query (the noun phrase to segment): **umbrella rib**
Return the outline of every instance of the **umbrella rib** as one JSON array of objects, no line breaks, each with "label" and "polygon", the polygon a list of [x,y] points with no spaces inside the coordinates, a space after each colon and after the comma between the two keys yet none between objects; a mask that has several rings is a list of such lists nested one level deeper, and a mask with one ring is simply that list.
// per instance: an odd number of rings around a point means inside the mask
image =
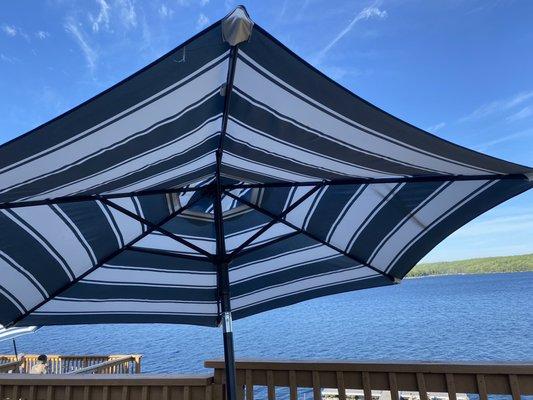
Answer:
[{"label": "umbrella rib", "polygon": [[194,188],[181,188],[171,189],[143,190],[139,191],[109,194],[77,195],[70,195],[38,200],[17,201],[11,202],[0,202],[0,210],[4,209],[26,207],[32,206],[45,205],[91,201],[99,200],[103,198],[108,199],[115,199],[149,195],[166,194],[172,194],[190,192],[199,192],[206,189],[203,187],[196,187]]},{"label": "umbrella rib", "polygon": [[228,256],[228,261],[232,260],[244,249],[251,243],[269,229],[293,210],[296,208],[322,187],[318,186],[315,186],[296,201],[284,210],[282,213],[278,214],[276,219],[272,219],[258,231],[239,246],[231,252]]},{"label": "umbrella rib", "polygon": [[[280,218],[275,214],[254,204],[243,199],[240,199],[240,201],[257,211],[262,213],[275,220],[316,241],[330,248],[352,260],[386,277],[390,280],[395,283],[399,282],[399,278],[385,272],[361,260],[347,252],[335,246],[313,234],[291,223],[284,218]],[[226,190],[226,194],[231,197],[238,200],[239,198]],[[248,251],[251,252],[256,249],[253,248]]]},{"label": "umbrella rib", "polygon": [[353,178],[313,181],[291,182],[246,183],[230,184],[224,185],[225,190],[252,188],[277,188],[287,187],[322,186],[349,185],[358,184],[379,184],[388,183],[431,182],[458,181],[491,180],[522,179],[528,179],[526,175],[522,174],[491,174],[489,175],[435,175],[413,176],[404,176],[385,178]]},{"label": "umbrella rib", "polygon": [[161,226],[163,224],[155,224],[144,218],[139,216],[123,207],[118,205],[110,200],[105,198],[98,199],[103,203],[116,210],[141,223],[153,228],[153,230],[158,231],[168,237],[205,256],[209,259],[213,259],[213,255],[207,251],[192,243],[169,231]]},{"label": "umbrella rib", "polygon": [[[352,178],[317,181],[291,182],[249,183],[232,184],[222,185],[222,189],[227,190],[249,188],[279,188],[283,187],[320,186],[348,185],[353,184],[370,184],[391,183],[414,182],[457,181],[488,180],[523,179],[529,179],[524,174],[495,174],[491,175],[431,175],[412,177],[380,178]],[[88,195],[70,195],[38,200],[0,202],[0,210],[5,209],[44,205],[93,201],[99,198],[114,199],[136,196],[163,194],[170,194],[190,192],[199,192],[205,189],[205,187],[196,187],[192,188],[160,189],[151,189],[129,192],[110,194]]]},{"label": "umbrella rib", "polygon": [[206,261],[206,257],[187,254],[176,253],[171,251],[161,250],[150,248],[135,247],[129,250],[136,252],[156,255],[183,259],[197,261]]},{"label": "umbrella rib", "polygon": [[124,251],[129,249],[136,243],[154,231],[158,225],[163,225],[192,206],[203,197],[199,196],[198,198],[175,211],[164,218],[153,227],[148,228],[148,229],[122,247],[116,250],[101,260],[95,265],[74,279],[52,293],[49,297],[27,311],[23,314],[16,318],[10,323],[4,326],[7,328],[11,327],[18,323],[54,298],[55,298],[103,265],[120,254]]}]

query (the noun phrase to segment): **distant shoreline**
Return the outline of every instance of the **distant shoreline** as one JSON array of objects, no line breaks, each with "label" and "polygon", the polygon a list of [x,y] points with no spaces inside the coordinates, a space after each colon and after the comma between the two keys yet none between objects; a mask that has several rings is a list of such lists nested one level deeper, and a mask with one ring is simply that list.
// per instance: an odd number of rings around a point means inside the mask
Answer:
[{"label": "distant shoreline", "polygon": [[433,276],[450,275],[482,274],[497,273],[533,272],[533,253],[523,255],[480,258],[445,262],[441,262],[420,264],[416,266],[407,274],[406,278],[417,278]]},{"label": "distant shoreline", "polygon": [[529,270],[519,271],[501,271],[479,272],[464,272],[450,273],[446,273],[426,275],[418,275],[414,276],[408,275],[403,279],[419,279],[435,277],[453,276],[472,275],[480,275],[503,274],[509,274],[529,272],[533,272],[533,269]]}]

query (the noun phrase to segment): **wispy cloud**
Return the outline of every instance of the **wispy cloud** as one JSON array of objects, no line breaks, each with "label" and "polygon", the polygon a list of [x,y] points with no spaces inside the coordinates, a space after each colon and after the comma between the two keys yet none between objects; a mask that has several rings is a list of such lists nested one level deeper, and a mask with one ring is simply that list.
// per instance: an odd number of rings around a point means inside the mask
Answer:
[{"label": "wispy cloud", "polygon": [[501,112],[508,111],[520,105],[533,98],[533,91],[528,91],[519,93],[509,98],[501,100],[494,101],[485,104],[479,107],[469,114],[461,118],[458,122],[464,122],[477,120],[488,117],[497,113]]},{"label": "wispy cloud", "polygon": [[506,215],[498,216],[482,221],[478,221],[467,225],[455,233],[455,237],[477,237],[485,235],[500,235],[510,233],[517,234],[520,232],[533,232],[533,210],[529,209],[529,213],[526,208],[524,214],[518,215]]},{"label": "wispy cloud", "polygon": [[445,122],[441,122],[431,126],[430,126],[425,129],[429,132],[436,132],[443,128],[446,124]]},{"label": "wispy cloud", "polygon": [[171,18],[174,13],[175,12],[164,4],[161,4],[161,5],[158,10],[158,13],[161,18]]},{"label": "wispy cloud", "polygon": [[50,32],[40,30],[35,33],[35,37],[36,37],[41,40],[43,40],[49,37],[50,36]]},{"label": "wispy cloud", "polygon": [[287,8],[287,1],[289,0],[284,0],[282,6],[280,10],[279,17],[280,19],[284,18]]},{"label": "wispy cloud", "polygon": [[17,29],[15,26],[11,25],[4,24],[3,26],[2,24],[2,30],[7,36],[12,37],[16,36],[17,34]]},{"label": "wispy cloud", "polygon": [[5,62],[13,64],[20,61],[19,59],[15,57],[11,57],[4,54],[5,53],[0,53],[0,60],[1,60]]},{"label": "wispy cloud", "polygon": [[533,115],[533,108],[532,106],[528,106],[523,108],[517,112],[507,117],[506,120],[510,122],[514,122],[528,117],[532,115]]},{"label": "wispy cloud", "polygon": [[481,257],[508,255],[514,254],[529,253],[533,251],[533,243],[530,239],[533,233],[533,206],[520,205],[507,205],[507,207],[498,207],[470,222],[451,235],[424,258],[425,262]]},{"label": "wispy cloud", "polygon": [[183,6],[187,6],[196,5],[198,4],[203,7],[204,6],[208,4],[209,4],[210,0],[177,0],[178,5]]},{"label": "wispy cloud", "polygon": [[70,34],[71,34],[80,48],[87,62],[87,66],[92,73],[96,67],[97,62],[98,58],[98,53],[92,48],[87,39],[81,27],[78,23],[72,19],[68,19],[64,25],[65,30]]},{"label": "wispy cloud", "polygon": [[526,138],[533,137],[533,129],[528,129],[526,130],[505,135],[501,135],[497,138],[493,140],[485,142],[477,146],[476,149],[479,151],[485,151],[489,148],[499,144],[507,142],[518,139],[522,139]]},{"label": "wispy cloud", "polygon": [[342,82],[344,79],[358,77],[364,75],[372,74],[372,70],[361,70],[357,68],[351,67],[341,67],[337,65],[322,65],[321,70],[328,76],[337,81]]},{"label": "wispy cloud", "polygon": [[[2,32],[9,37],[14,37],[19,36],[26,40],[27,42],[31,42],[31,38],[29,34],[19,27],[14,25],[4,24],[1,28]],[[30,35],[42,40],[45,39],[51,35],[48,32],[39,30]]]},{"label": "wispy cloud", "polygon": [[309,4],[309,1],[311,0],[304,0],[301,6],[295,15],[295,20],[301,20]]},{"label": "wispy cloud", "polygon": [[110,11],[110,7],[108,3],[104,0],[96,0],[99,8],[98,13],[96,17],[89,13],[89,19],[92,24],[92,30],[97,33],[101,27],[108,28],[109,24],[110,16],[109,18]]},{"label": "wispy cloud", "polygon": [[152,33],[148,24],[145,17],[141,18],[142,39],[140,44],[140,48],[145,51],[148,50],[150,51],[148,57],[152,57],[151,49],[152,50],[153,49],[152,42]]},{"label": "wispy cloud", "polygon": [[118,0],[117,3],[119,10],[120,19],[123,25],[127,28],[135,28],[137,25],[137,13],[134,4],[131,0]]},{"label": "wispy cloud", "polygon": [[334,39],[329,42],[326,46],[319,51],[315,58],[315,63],[320,63],[325,56],[342,38],[348,34],[359,21],[371,19],[375,18],[378,19],[383,19],[387,17],[387,11],[382,10],[375,6],[371,6],[365,8],[355,15],[351,22],[346,26],[336,35]]},{"label": "wispy cloud", "polygon": [[236,7],[235,6],[234,0],[225,0],[224,2],[224,6],[226,10],[230,10]]},{"label": "wispy cloud", "polygon": [[197,29],[201,29],[205,27],[210,23],[209,19],[205,14],[201,13],[200,14],[198,17],[196,25]]}]

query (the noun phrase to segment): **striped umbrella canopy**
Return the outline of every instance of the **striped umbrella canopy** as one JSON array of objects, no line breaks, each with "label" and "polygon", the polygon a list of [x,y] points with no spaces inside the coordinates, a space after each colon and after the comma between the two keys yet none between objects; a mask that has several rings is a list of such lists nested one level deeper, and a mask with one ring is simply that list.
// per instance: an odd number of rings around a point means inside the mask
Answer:
[{"label": "striped umbrella canopy", "polygon": [[15,357],[18,362],[18,353],[15,339],[20,336],[33,333],[41,327],[35,326],[15,327],[9,328],[5,328],[0,324],[0,342],[8,340],[12,340]]},{"label": "striped umbrella canopy", "polygon": [[0,325],[0,342],[7,340],[13,340],[20,336],[33,333],[41,327],[33,326],[21,327],[5,328]]},{"label": "striped umbrella canopy", "polygon": [[435,137],[375,107],[320,73],[251,21],[244,7],[240,8],[143,69],[81,105],[0,147],[0,323],[9,326],[103,323],[181,323],[215,326],[223,322],[228,376],[231,383],[232,358],[231,317],[239,318],[324,295],[398,283],[426,253],[452,232],[490,208],[532,187],[533,169],[484,155]]}]

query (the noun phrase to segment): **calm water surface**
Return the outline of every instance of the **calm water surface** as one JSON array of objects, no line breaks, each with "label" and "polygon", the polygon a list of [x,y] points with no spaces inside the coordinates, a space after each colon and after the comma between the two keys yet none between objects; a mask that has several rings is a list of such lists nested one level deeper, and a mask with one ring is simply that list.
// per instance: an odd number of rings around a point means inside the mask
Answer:
[{"label": "calm water surface", "polygon": [[[401,285],[371,289],[322,298],[253,316],[234,323],[235,339],[237,357],[249,358],[304,359],[308,358],[395,360],[483,360],[533,361],[533,272],[526,273],[452,276],[444,276],[405,280]],[[143,372],[203,372],[203,360],[223,357],[221,330],[213,328],[154,324],[150,325],[94,325],[54,327],[45,327],[34,334],[21,337],[17,341],[20,352],[58,354],[143,354]],[[12,348],[9,342],[1,342],[0,353],[12,353]]]}]

